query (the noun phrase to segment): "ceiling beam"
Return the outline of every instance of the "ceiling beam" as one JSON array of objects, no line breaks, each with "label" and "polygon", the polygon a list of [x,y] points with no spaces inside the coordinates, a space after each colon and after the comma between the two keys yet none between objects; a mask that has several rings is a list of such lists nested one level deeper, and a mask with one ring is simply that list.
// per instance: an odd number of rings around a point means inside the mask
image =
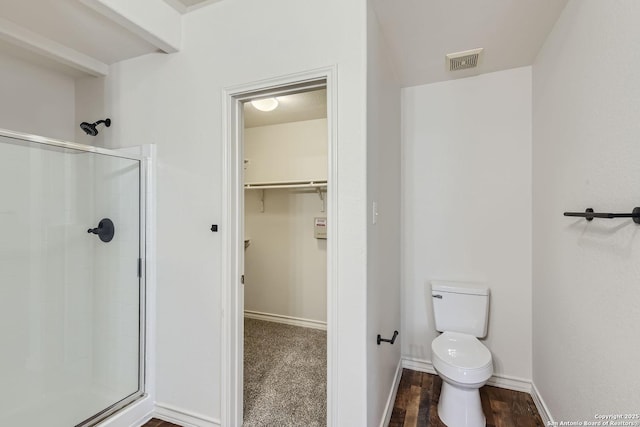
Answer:
[{"label": "ceiling beam", "polygon": [[171,6],[179,12],[179,13],[184,14],[188,12],[188,9],[186,5],[179,0],[165,0],[165,2]]},{"label": "ceiling beam", "polygon": [[180,50],[182,38],[182,18],[180,13],[164,1],[152,0],[79,0],[84,4],[145,40],[166,53],[173,53]]},{"label": "ceiling beam", "polygon": [[163,0],[168,4],[182,14],[185,14],[192,11],[208,5],[222,1],[223,0],[202,0],[190,1],[185,4],[183,0]]},{"label": "ceiling beam", "polygon": [[109,70],[108,65],[92,57],[77,51],[34,32],[12,22],[0,17],[0,39],[24,49],[31,51],[39,55],[53,60],[89,75],[98,77],[107,75]]}]

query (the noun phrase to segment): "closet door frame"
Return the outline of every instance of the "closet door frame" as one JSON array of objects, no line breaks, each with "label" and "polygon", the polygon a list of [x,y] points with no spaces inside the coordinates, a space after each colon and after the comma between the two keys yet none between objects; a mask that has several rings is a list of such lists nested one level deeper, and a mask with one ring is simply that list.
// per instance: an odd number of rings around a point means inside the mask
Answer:
[{"label": "closet door frame", "polygon": [[335,66],[312,70],[227,88],[223,90],[223,190],[223,214],[221,231],[222,247],[222,302],[223,316],[222,320],[221,375],[221,426],[241,426],[243,419],[243,349],[244,291],[242,281],[244,265],[244,233],[243,229],[244,213],[243,141],[243,103],[258,97],[280,96],[318,88],[327,87],[328,160],[327,207],[327,359],[327,426],[335,425],[333,409],[337,407],[336,375],[338,371],[337,345],[339,332],[337,310],[337,269],[338,251],[336,227],[337,211],[337,70]]}]

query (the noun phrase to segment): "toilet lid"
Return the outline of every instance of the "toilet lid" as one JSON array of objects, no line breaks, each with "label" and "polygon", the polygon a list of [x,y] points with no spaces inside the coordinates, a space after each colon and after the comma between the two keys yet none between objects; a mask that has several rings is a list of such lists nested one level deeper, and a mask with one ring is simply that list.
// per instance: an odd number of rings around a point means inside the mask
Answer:
[{"label": "toilet lid", "polygon": [[432,350],[435,356],[445,363],[459,369],[471,370],[478,369],[484,369],[491,365],[492,357],[488,349],[475,337],[470,335],[452,332],[445,332],[432,341]]}]

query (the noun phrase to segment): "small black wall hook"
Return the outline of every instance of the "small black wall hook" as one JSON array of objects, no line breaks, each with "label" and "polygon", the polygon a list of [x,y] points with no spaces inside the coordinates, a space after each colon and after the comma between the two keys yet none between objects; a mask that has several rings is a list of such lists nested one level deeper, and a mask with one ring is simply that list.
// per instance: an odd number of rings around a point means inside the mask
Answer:
[{"label": "small black wall hook", "polygon": [[388,342],[393,345],[399,333],[397,330],[395,330],[392,338],[390,339],[383,339],[379,333],[377,336],[377,345],[380,345],[382,341],[383,342]]}]

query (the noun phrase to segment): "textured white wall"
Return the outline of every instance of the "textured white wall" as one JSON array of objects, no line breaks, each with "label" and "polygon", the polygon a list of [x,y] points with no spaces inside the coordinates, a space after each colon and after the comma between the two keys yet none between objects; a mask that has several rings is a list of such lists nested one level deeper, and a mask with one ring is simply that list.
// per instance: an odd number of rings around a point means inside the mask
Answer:
[{"label": "textured white wall", "polygon": [[[83,122],[93,123],[101,119],[105,119],[109,117],[109,109],[105,97],[105,83],[106,79],[103,77],[84,77],[75,80],[75,116],[74,141],[79,143],[101,147],[105,146],[104,140],[112,130],[101,125],[98,128],[99,133],[95,136],[88,135],[80,128],[79,124]],[[112,126],[117,127],[118,123],[112,122]]]},{"label": "textured white wall", "polygon": [[260,212],[261,190],[245,190],[245,238],[250,239],[252,244],[245,250],[245,309],[260,312],[326,322],[327,258],[327,240],[314,238],[314,217],[326,217],[326,213],[321,213],[321,200],[315,191],[303,191],[292,189],[265,189],[265,212]]},{"label": "textured white wall", "polygon": [[[321,212],[321,201],[315,189],[269,189],[264,192],[264,211],[261,212],[261,190],[245,190],[245,239],[251,239],[251,246],[245,250],[245,309],[258,312],[326,322],[327,270],[327,241],[314,239],[313,226],[315,217],[326,217],[326,212]],[[244,177],[246,183],[282,182],[327,180],[327,154],[328,148],[327,119],[318,119],[249,128],[244,129],[244,158],[250,162],[245,165]]]},{"label": "textured white wall", "polygon": [[74,139],[75,88],[73,78],[55,71],[50,70],[13,56],[0,53],[0,95],[3,100],[0,104],[0,128],[71,141]]},{"label": "textured white wall", "polygon": [[[227,231],[220,221],[222,214],[222,88],[336,64],[338,84],[337,101],[338,174],[341,180],[337,187],[338,211],[337,246],[341,263],[336,266],[339,332],[335,353],[339,362],[335,378],[338,407],[334,409],[339,425],[358,425],[365,418],[366,380],[365,355],[366,245],[366,167],[365,114],[362,104],[365,97],[365,2],[276,0],[268,2],[256,0],[217,3],[191,12],[183,17],[183,50],[175,55],[154,54],[113,65],[106,83],[108,110],[114,122],[106,145],[113,147],[155,142],[158,150],[157,258],[157,401],[214,420],[220,417],[221,343],[220,287],[231,285],[220,283],[221,234]],[[208,229],[213,222],[221,225],[221,233],[213,234]]]},{"label": "textured white wall", "polygon": [[434,328],[429,280],[433,279],[479,281],[486,283],[491,289],[489,329],[485,343],[493,354],[494,374],[530,380],[531,376],[531,67],[526,67],[461,79],[403,89],[403,319],[403,356],[431,362],[431,341],[438,335]]},{"label": "textured white wall", "polygon": [[533,65],[534,209],[533,274],[533,380],[556,421],[592,420],[595,414],[637,413],[640,406],[640,376],[638,326],[640,322],[640,273],[638,261],[640,254],[640,228],[629,220],[595,220],[589,223],[584,220],[562,217],[563,211],[582,211],[589,206],[599,211],[628,212],[638,204],[640,145],[638,139],[640,131],[640,80],[637,75],[640,59],[637,42],[640,38],[640,4],[632,0],[609,2],[585,0],[569,2]]},{"label": "textured white wall", "polygon": [[328,150],[327,119],[318,119],[249,128],[244,129],[244,159],[250,161],[245,165],[244,178],[246,183],[283,182],[300,181],[314,181],[327,180]]},{"label": "textured white wall", "polygon": [[[390,339],[394,330],[400,331],[400,219],[400,176],[400,134],[400,88],[390,60],[388,50],[374,11],[368,1],[367,22],[367,242],[367,408],[367,426],[380,425],[392,387],[395,373],[400,357],[401,336],[394,345],[384,343],[378,347],[376,340],[378,334]],[[373,202],[377,204],[376,224],[373,224]]]}]

